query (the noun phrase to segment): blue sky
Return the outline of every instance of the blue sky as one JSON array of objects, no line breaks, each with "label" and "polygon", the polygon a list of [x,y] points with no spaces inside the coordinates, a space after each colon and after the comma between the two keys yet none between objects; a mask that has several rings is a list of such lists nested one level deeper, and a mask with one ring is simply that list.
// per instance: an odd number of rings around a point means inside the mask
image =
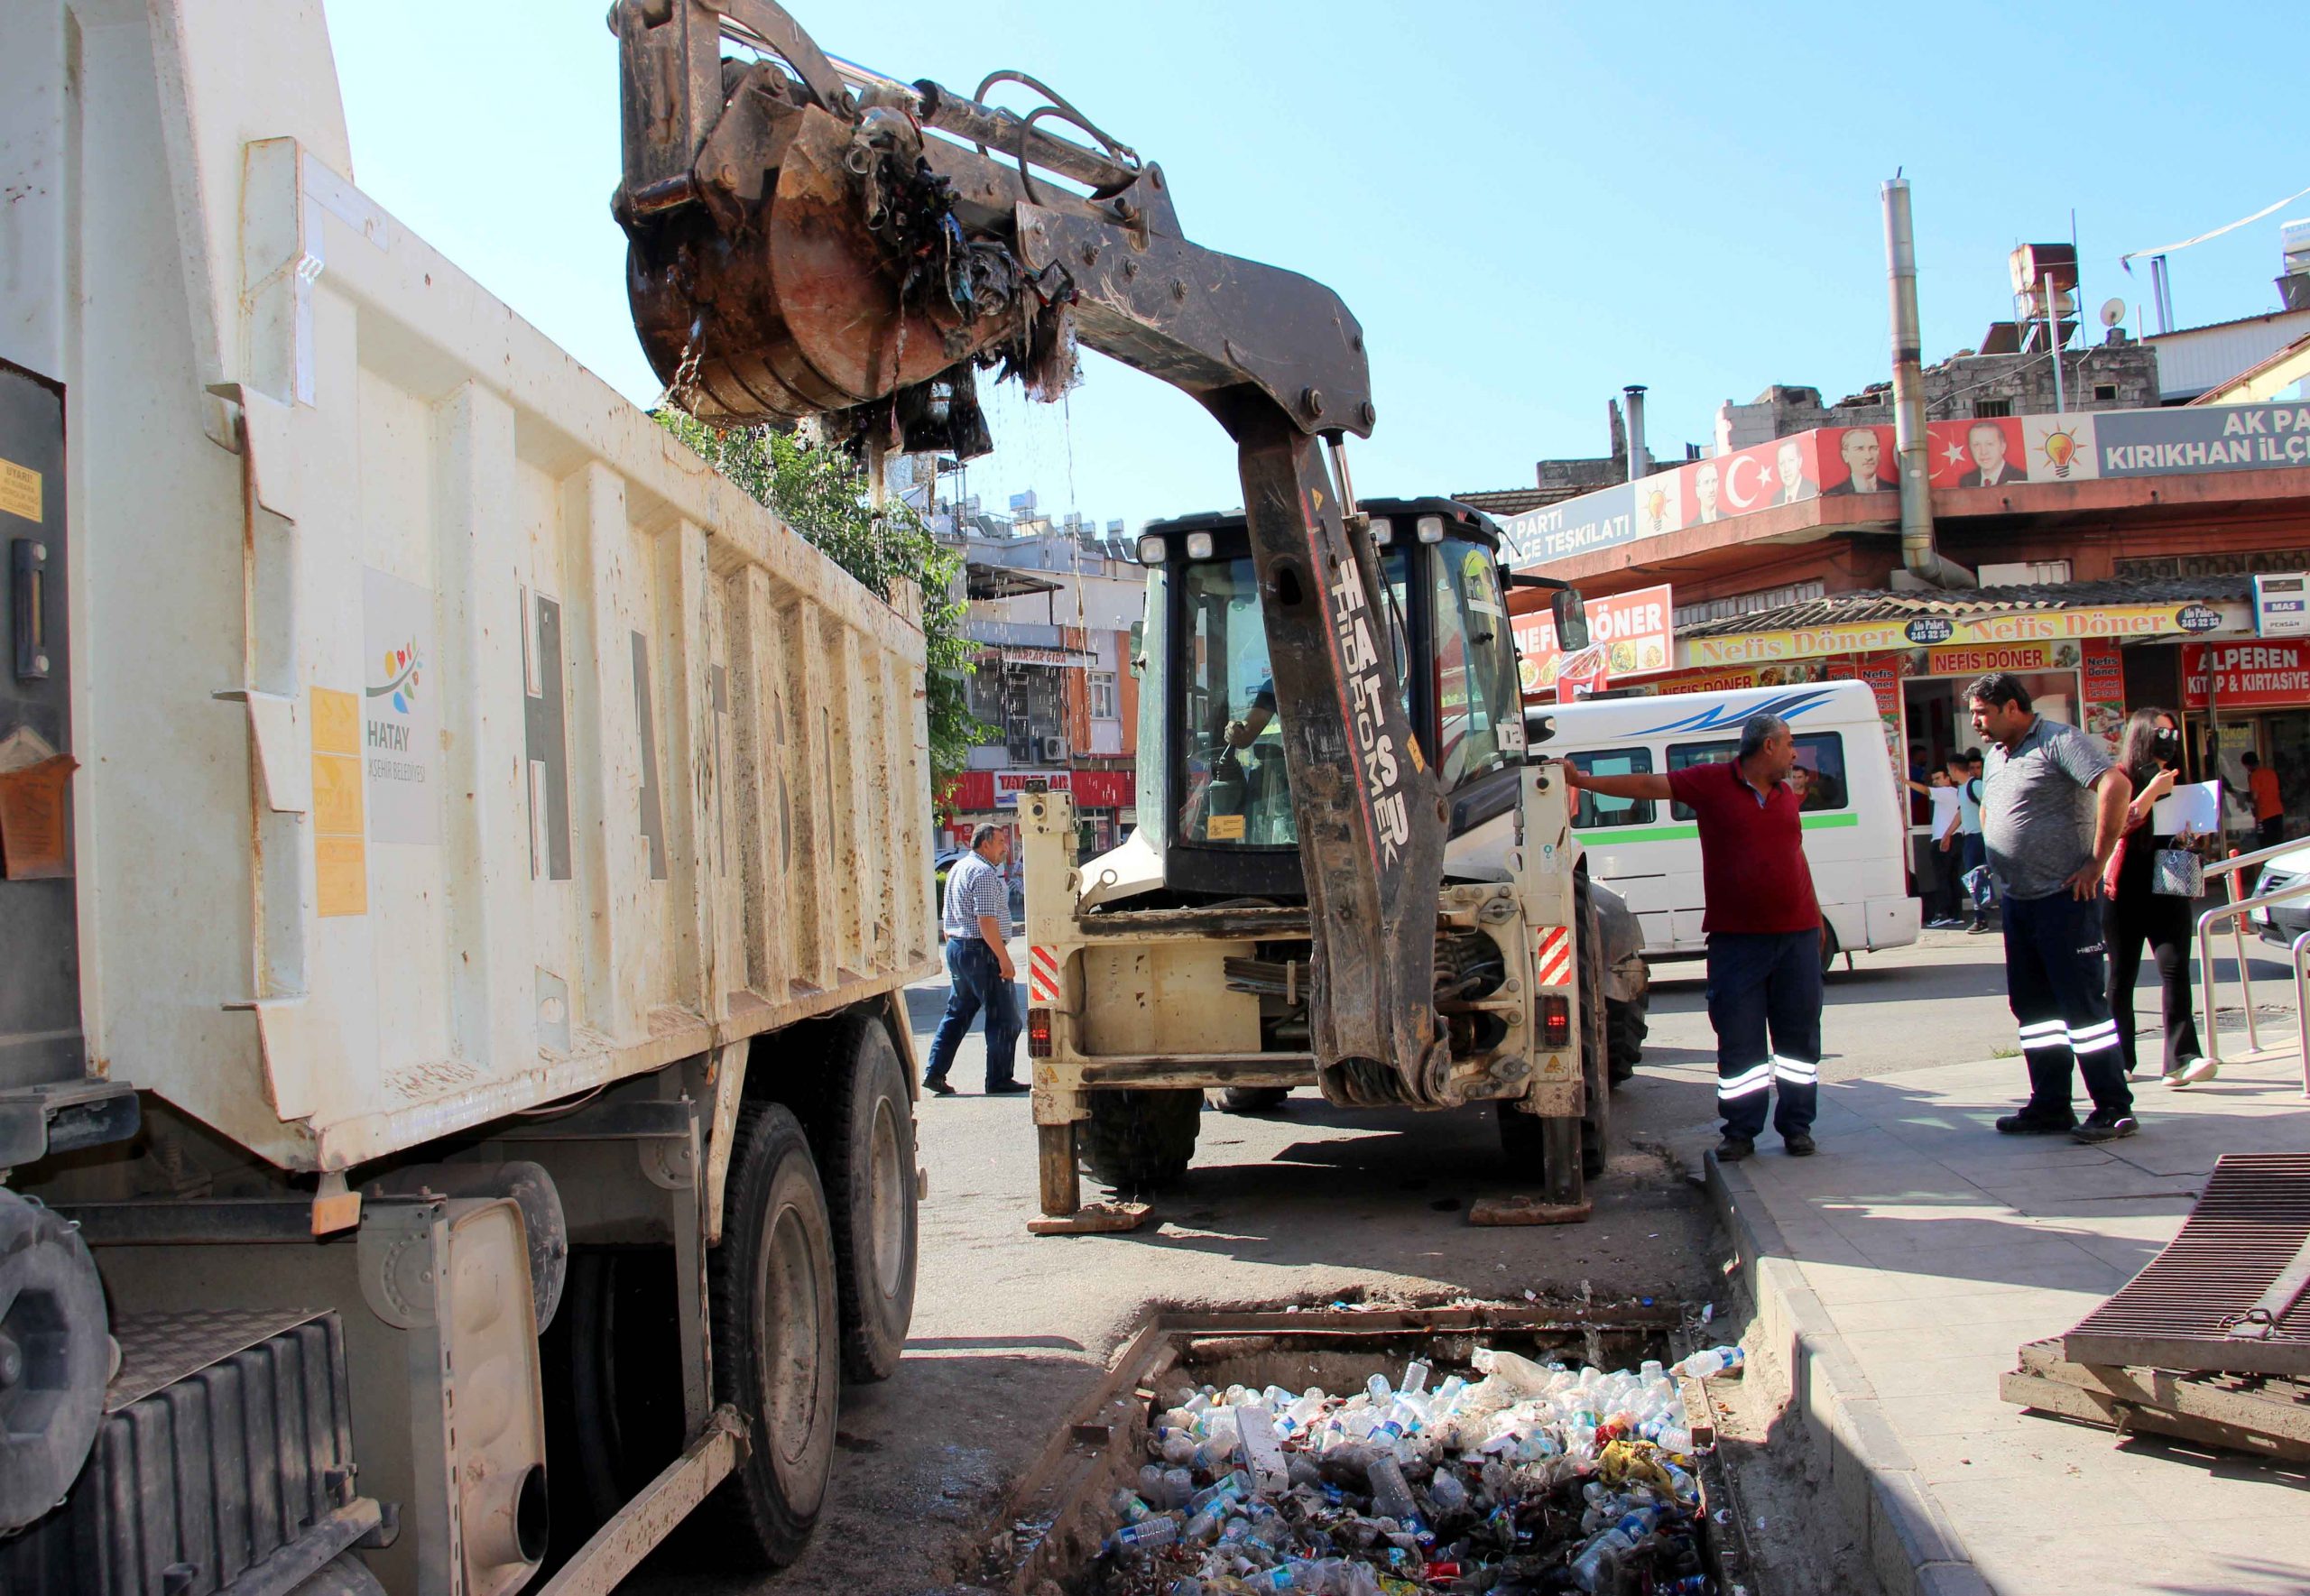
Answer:
[{"label": "blue sky", "polygon": [[[2148,308],[2148,271],[2121,275],[2116,257],[2230,222],[2310,183],[2310,140],[2297,111],[2305,18],[2299,2],[2046,7],[1945,3],[1903,15],[1849,4],[1736,9],[1700,5],[1175,4],[790,4],[825,49],[909,80],[928,77],[964,92],[1002,66],[1037,75],[1166,170],[1187,236],[1205,246],[1303,271],[1337,290],[1367,330],[1380,428],[1350,458],[1367,495],[1526,485],[1538,457],[1603,453],[1605,404],[1627,382],[1648,383],[1654,453],[1710,438],[1715,407],[1778,382],[1817,385],[1830,401],[1885,375],[1888,340],[1879,184],[1899,165],[1914,184],[1927,358],[1971,346],[2010,307],[2004,255],[2016,242],[2066,239],[2074,207],[2087,307],[2114,296]],[[360,186],[614,385],[646,403],[656,388],[626,320],[622,238],[606,208],[619,167],[615,50],[597,0],[326,0]],[[1230,442],[1192,400],[1094,355],[1064,406],[1030,405],[1011,387],[987,394],[997,450],[971,468],[970,489],[992,503],[1030,486],[1045,510],[1139,521],[1240,503]],[[2172,259],[2177,319],[2189,326],[2276,309],[2278,222],[2310,214],[2310,199]]]}]

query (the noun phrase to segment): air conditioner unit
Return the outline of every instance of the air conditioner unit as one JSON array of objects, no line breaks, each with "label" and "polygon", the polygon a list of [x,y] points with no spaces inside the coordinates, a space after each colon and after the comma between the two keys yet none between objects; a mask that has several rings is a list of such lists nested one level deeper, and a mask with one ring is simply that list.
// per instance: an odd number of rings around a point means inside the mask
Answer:
[{"label": "air conditioner unit", "polygon": [[1042,761],[1048,763],[1063,762],[1070,757],[1070,750],[1067,739],[1064,735],[1048,734],[1040,738],[1040,756]]}]

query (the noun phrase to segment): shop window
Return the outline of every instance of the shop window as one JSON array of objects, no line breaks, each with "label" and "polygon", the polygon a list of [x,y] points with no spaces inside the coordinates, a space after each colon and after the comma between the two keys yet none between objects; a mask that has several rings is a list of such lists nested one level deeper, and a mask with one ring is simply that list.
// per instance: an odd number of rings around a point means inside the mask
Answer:
[{"label": "shop window", "polygon": [[[1797,767],[1788,780],[1798,789],[1802,810],[1808,815],[1850,808],[1851,794],[1841,734],[1834,733],[1799,733],[1794,739]],[[1669,744],[1667,754],[1669,772],[1702,764],[1730,762],[1738,755],[1738,740]],[[1676,820],[1691,821],[1695,813],[1682,804],[1674,804],[1671,812]]]},{"label": "shop window", "polygon": [[1977,419],[2009,417],[2011,413],[2011,399],[1982,399],[1974,401],[1973,415]]},{"label": "shop window", "polygon": [[1117,718],[1116,676],[1113,672],[1090,671],[1087,675],[1088,714],[1092,719],[1109,720]]},{"label": "shop window", "polygon": [[[1605,796],[1584,789],[1578,793],[1579,804],[1572,823],[1576,829],[1594,829],[1649,824],[1655,819],[1656,805],[1653,799],[1634,799]],[[1610,776],[1653,773],[1652,752],[1641,747],[1579,752],[1569,756],[1571,762],[1585,774]]]}]

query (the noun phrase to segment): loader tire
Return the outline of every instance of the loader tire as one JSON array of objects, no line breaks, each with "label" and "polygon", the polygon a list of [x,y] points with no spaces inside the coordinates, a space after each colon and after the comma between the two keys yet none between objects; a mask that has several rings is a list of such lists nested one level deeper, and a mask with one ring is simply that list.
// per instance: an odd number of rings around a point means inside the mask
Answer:
[{"label": "loader tire", "polygon": [[1584,874],[1576,879],[1575,896],[1579,933],[1578,964],[1582,1028],[1581,1064],[1585,1101],[1582,1124],[1581,1151],[1584,1177],[1592,1180],[1603,1175],[1608,1159],[1611,1076],[1609,1025],[1601,917],[1590,894],[1588,878]]},{"label": "loader tire", "polygon": [[1086,1168],[1095,1180],[1126,1195],[1176,1184],[1185,1174],[1191,1160],[1204,1102],[1202,1092],[1193,1089],[1094,1091],[1087,1097],[1088,1116],[1078,1127],[1077,1148]]},{"label": "loader tire", "polygon": [[1648,1001],[1641,999],[1628,1001],[1607,1000],[1606,1020],[1608,1038],[1609,1082],[1615,1086],[1632,1077],[1641,1056],[1643,1044],[1649,1032]]},{"label": "loader tire", "polygon": [[906,1077],[889,1032],[876,1014],[848,1015],[833,1029],[826,1056],[826,1088],[805,1119],[824,1183],[835,1247],[844,1376],[856,1384],[881,1381],[896,1371],[910,1320],[916,1287],[918,1237],[915,1130]]},{"label": "loader tire", "polygon": [[1237,1114],[1254,1114],[1270,1112],[1282,1105],[1290,1094],[1290,1087],[1226,1087],[1210,1089],[1206,1092],[1206,1100],[1209,1106],[1221,1112]]},{"label": "loader tire", "polygon": [[750,1425],[746,1461],[709,1496],[698,1510],[717,1556],[755,1572],[782,1568],[801,1553],[826,1499],[834,1457],[841,1352],[833,1228],[808,1139],[798,1118],[784,1105],[756,1101],[741,1104],[734,1130],[721,1243],[709,1253],[707,1270],[716,1401],[733,1404]]}]

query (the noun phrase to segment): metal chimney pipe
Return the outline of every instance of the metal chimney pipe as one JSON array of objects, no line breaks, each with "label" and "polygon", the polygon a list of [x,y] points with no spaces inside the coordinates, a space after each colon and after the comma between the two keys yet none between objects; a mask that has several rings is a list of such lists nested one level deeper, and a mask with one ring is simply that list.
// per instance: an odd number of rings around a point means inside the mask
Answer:
[{"label": "metal chimney pipe", "polygon": [[1648,473],[1649,459],[1645,433],[1644,396],[1647,391],[1643,384],[1628,384],[1623,389],[1626,402],[1628,447],[1628,480],[1632,483],[1642,479]]},{"label": "metal chimney pipe", "polygon": [[1945,559],[1935,548],[1929,487],[1929,460],[1922,389],[1920,331],[1909,184],[1898,175],[1882,185],[1891,328],[1891,362],[1903,562],[1906,568],[1925,581],[1942,587],[1975,587],[1979,584],[1973,574]]}]

